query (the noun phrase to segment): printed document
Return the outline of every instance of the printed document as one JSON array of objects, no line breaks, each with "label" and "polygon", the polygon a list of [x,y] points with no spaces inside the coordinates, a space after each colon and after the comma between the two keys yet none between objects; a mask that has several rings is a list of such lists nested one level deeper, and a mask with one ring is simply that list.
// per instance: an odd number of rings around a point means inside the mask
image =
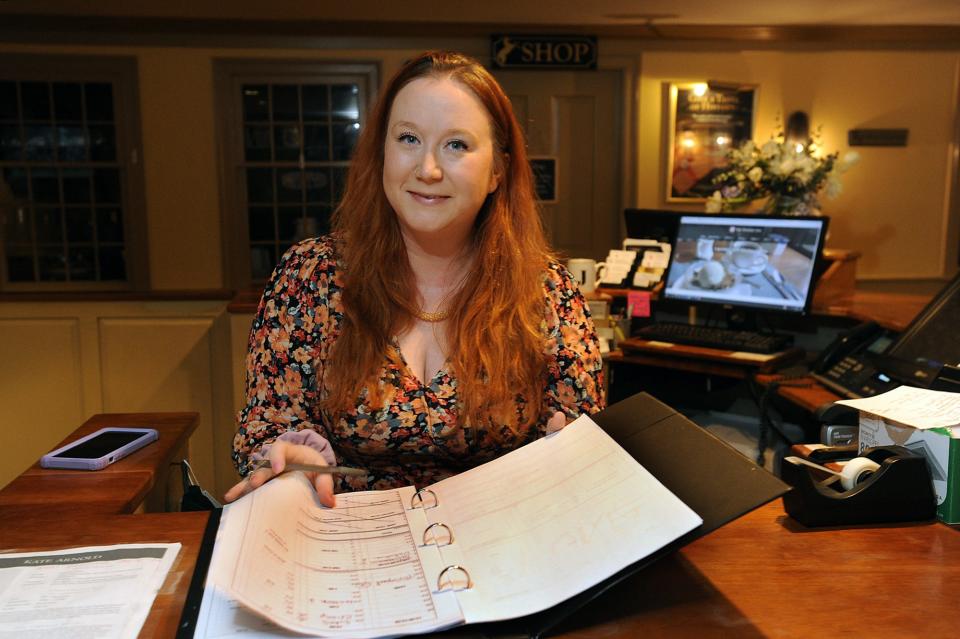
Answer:
[{"label": "printed document", "polygon": [[181,545],[175,544],[142,544],[87,547],[58,551],[0,554],[0,634],[21,639],[59,637],[133,639],[137,637]]},{"label": "printed document", "polygon": [[853,400],[843,400],[836,402],[908,426],[919,429],[926,429],[938,427],[951,427],[960,425],[960,393],[937,391],[907,386],[902,386],[872,397]]},{"label": "printed document", "polygon": [[286,473],[224,509],[198,621],[197,637],[274,636],[285,629],[326,637],[382,637],[425,632],[460,624],[510,619],[541,611],[568,599],[651,554],[700,525],[703,520],[642,467],[586,415],[555,434],[539,440],[488,463],[430,486],[419,499],[412,488],[338,495],[336,509],[320,507],[310,484],[301,473]]}]

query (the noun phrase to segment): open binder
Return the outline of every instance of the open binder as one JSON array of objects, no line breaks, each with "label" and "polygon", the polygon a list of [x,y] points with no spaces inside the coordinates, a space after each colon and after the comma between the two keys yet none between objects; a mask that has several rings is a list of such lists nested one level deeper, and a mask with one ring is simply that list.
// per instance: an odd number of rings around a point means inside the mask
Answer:
[{"label": "open binder", "polygon": [[[467,514],[444,511],[440,504],[446,494],[454,494],[463,503],[470,488],[471,471],[422,490],[402,489],[396,496],[406,502],[402,510],[410,517],[409,534],[414,538],[423,574],[436,575],[431,603],[442,621],[444,604],[464,616],[435,626],[440,629],[477,619],[488,622],[476,627],[486,636],[543,636],[582,606],[657,559],[786,492],[789,487],[687,419],[646,394],[638,394],[593,416],[593,421],[615,442],[639,463],[639,467],[672,493],[670,497],[631,505],[640,512],[663,507],[660,518],[668,522],[664,530],[638,532],[637,537],[650,537],[648,548],[619,529],[622,550],[607,542],[604,554],[629,553],[600,569],[603,577],[580,592],[544,594],[544,600],[516,603],[516,610],[523,611],[525,606],[540,610],[533,614],[513,614],[510,602],[490,616],[480,588],[473,588],[476,572],[487,582],[495,572],[496,552],[490,561],[476,561],[473,567],[467,558],[468,546],[454,542],[461,524],[472,537],[482,536],[482,527],[470,518],[472,511],[483,510],[483,503],[472,505]],[[203,592],[205,566],[199,560],[178,636],[194,636],[197,612]],[[260,602],[240,601],[270,606],[269,595],[263,593],[255,568],[247,575],[238,567],[236,582],[258,584],[252,591]],[[381,507],[386,491],[340,496],[364,508],[375,502]],[[342,522],[309,520],[309,533],[321,538]],[[370,535],[393,535],[404,526],[391,528],[387,519],[373,518],[384,525],[370,527]],[[256,539],[246,548],[217,549],[241,557],[261,547]],[[551,590],[550,579],[534,580],[537,590]],[[200,556],[209,558],[212,539],[206,539]],[[604,464],[620,464],[627,474],[635,472],[616,459]],[[440,513],[452,520],[430,519],[430,513]],[[208,526],[208,537],[216,535],[217,525]],[[561,603],[544,606],[552,595]],[[588,445],[564,435],[578,446]],[[650,527],[637,517],[638,526]],[[531,468],[531,474],[545,469]],[[384,511],[384,517],[398,516]]]}]

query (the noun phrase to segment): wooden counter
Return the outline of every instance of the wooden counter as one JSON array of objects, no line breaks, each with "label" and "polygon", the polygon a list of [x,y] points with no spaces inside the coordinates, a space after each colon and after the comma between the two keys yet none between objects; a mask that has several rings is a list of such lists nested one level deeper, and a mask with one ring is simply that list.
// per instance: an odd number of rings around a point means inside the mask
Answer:
[{"label": "wooden counter", "polygon": [[63,513],[72,516],[81,511],[102,514],[132,513],[143,504],[146,510],[161,511],[165,509],[166,491],[171,465],[186,455],[187,442],[198,423],[199,415],[193,412],[175,413],[99,414],[93,416],[52,449],[57,448],[104,427],[136,427],[155,428],[159,433],[159,439],[99,471],[55,469],[44,469],[37,462],[0,491],[0,516],[28,515],[47,510]]},{"label": "wooden counter", "polygon": [[[960,625],[960,606],[956,606],[956,593],[960,591],[960,530],[935,522],[820,529],[807,529],[786,516],[779,499],[726,525],[615,586],[567,620],[550,635],[566,639],[632,639],[638,637],[677,637],[681,638],[866,636],[874,638],[951,637]],[[173,637],[197,556],[207,513],[169,513],[80,519],[67,526],[50,525],[50,520],[17,520],[5,526],[1,551],[26,551],[86,545],[141,542],[180,542],[184,545],[139,636],[152,639]],[[441,635],[451,637],[497,636],[466,627]]]}]

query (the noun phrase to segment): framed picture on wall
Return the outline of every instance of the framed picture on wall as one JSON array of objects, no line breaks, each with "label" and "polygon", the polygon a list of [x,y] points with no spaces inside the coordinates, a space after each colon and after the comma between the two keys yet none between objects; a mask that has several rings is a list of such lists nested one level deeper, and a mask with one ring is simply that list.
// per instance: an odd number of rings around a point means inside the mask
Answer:
[{"label": "framed picture on wall", "polygon": [[668,113],[666,173],[666,202],[692,202],[705,200],[715,189],[712,179],[725,169],[727,152],[753,137],[757,88],[754,84],[712,83],[671,83],[667,84],[669,101]]}]

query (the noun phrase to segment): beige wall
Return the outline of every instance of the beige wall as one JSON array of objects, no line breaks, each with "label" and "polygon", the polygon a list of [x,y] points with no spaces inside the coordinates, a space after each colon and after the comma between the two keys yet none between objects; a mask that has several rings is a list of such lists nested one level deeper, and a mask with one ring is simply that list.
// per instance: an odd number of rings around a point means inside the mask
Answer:
[{"label": "beige wall", "polygon": [[823,148],[847,152],[847,130],[855,128],[909,128],[909,146],[899,148],[857,147],[862,160],[843,177],[844,191],[836,200],[822,199],[823,211],[832,218],[828,246],[863,251],[857,274],[862,279],[936,278],[956,272],[958,236],[956,223],[949,211],[951,193],[949,156],[957,112],[957,78],[960,56],[955,52],[868,51],[794,52],[773,51],[699,52],[656,51],[644,53],[639,92],[640,113],[638,139],[638,204],[644,207],[662,207],[665,187],[663,88],[664,82],[718,80],[756,84],[759,88],[755,139],[762,142],[778,129],[778,121],[797,109],[809,113],[812,129],[821,126]]},{"label": "beige wall", "polygon": [[[635,193],[638,207],[685,208],[664,203],[664,123],[662,84],[667,81],[726,80],[759,85],[756,139],[763,140],[775,130],[777,117],[801,108],[809,113],[813,126],[822,126],[824,148],[845,151],[848,128],[907,127],[911,138],[907,148],[859,148],[863,160],[844,177],[844,193],[837,199],[824,201],[824,212],[833,218],[829,246],[863,251],[858,273],[861,278],[937,278],[953,274],[957,260],[959,222],[950,215],[950,147],[957,116],[957,82],[960,54],[956,51],[890,51],[722,50],[647,50],[643,42],[601,40],[601,64],[640,73],[624,86],[636,86],[636,101],[632,103],[636,134],[630,157],[635,159],[635,174],[627,176],[624,193]],[[315,47],[287,48],[0,45],[0,52],[131,55],[139,65],[143,148],[151,284],[154,289],[210,289],[224,286],[212,67],[215,58],[358,60],[378,62],[383,81],[412,53],[431,46],[453,46],[483,57],[487,45],[481,38],[447,42],[411,40],[375,47],[362,40],[323,41]]]}]

